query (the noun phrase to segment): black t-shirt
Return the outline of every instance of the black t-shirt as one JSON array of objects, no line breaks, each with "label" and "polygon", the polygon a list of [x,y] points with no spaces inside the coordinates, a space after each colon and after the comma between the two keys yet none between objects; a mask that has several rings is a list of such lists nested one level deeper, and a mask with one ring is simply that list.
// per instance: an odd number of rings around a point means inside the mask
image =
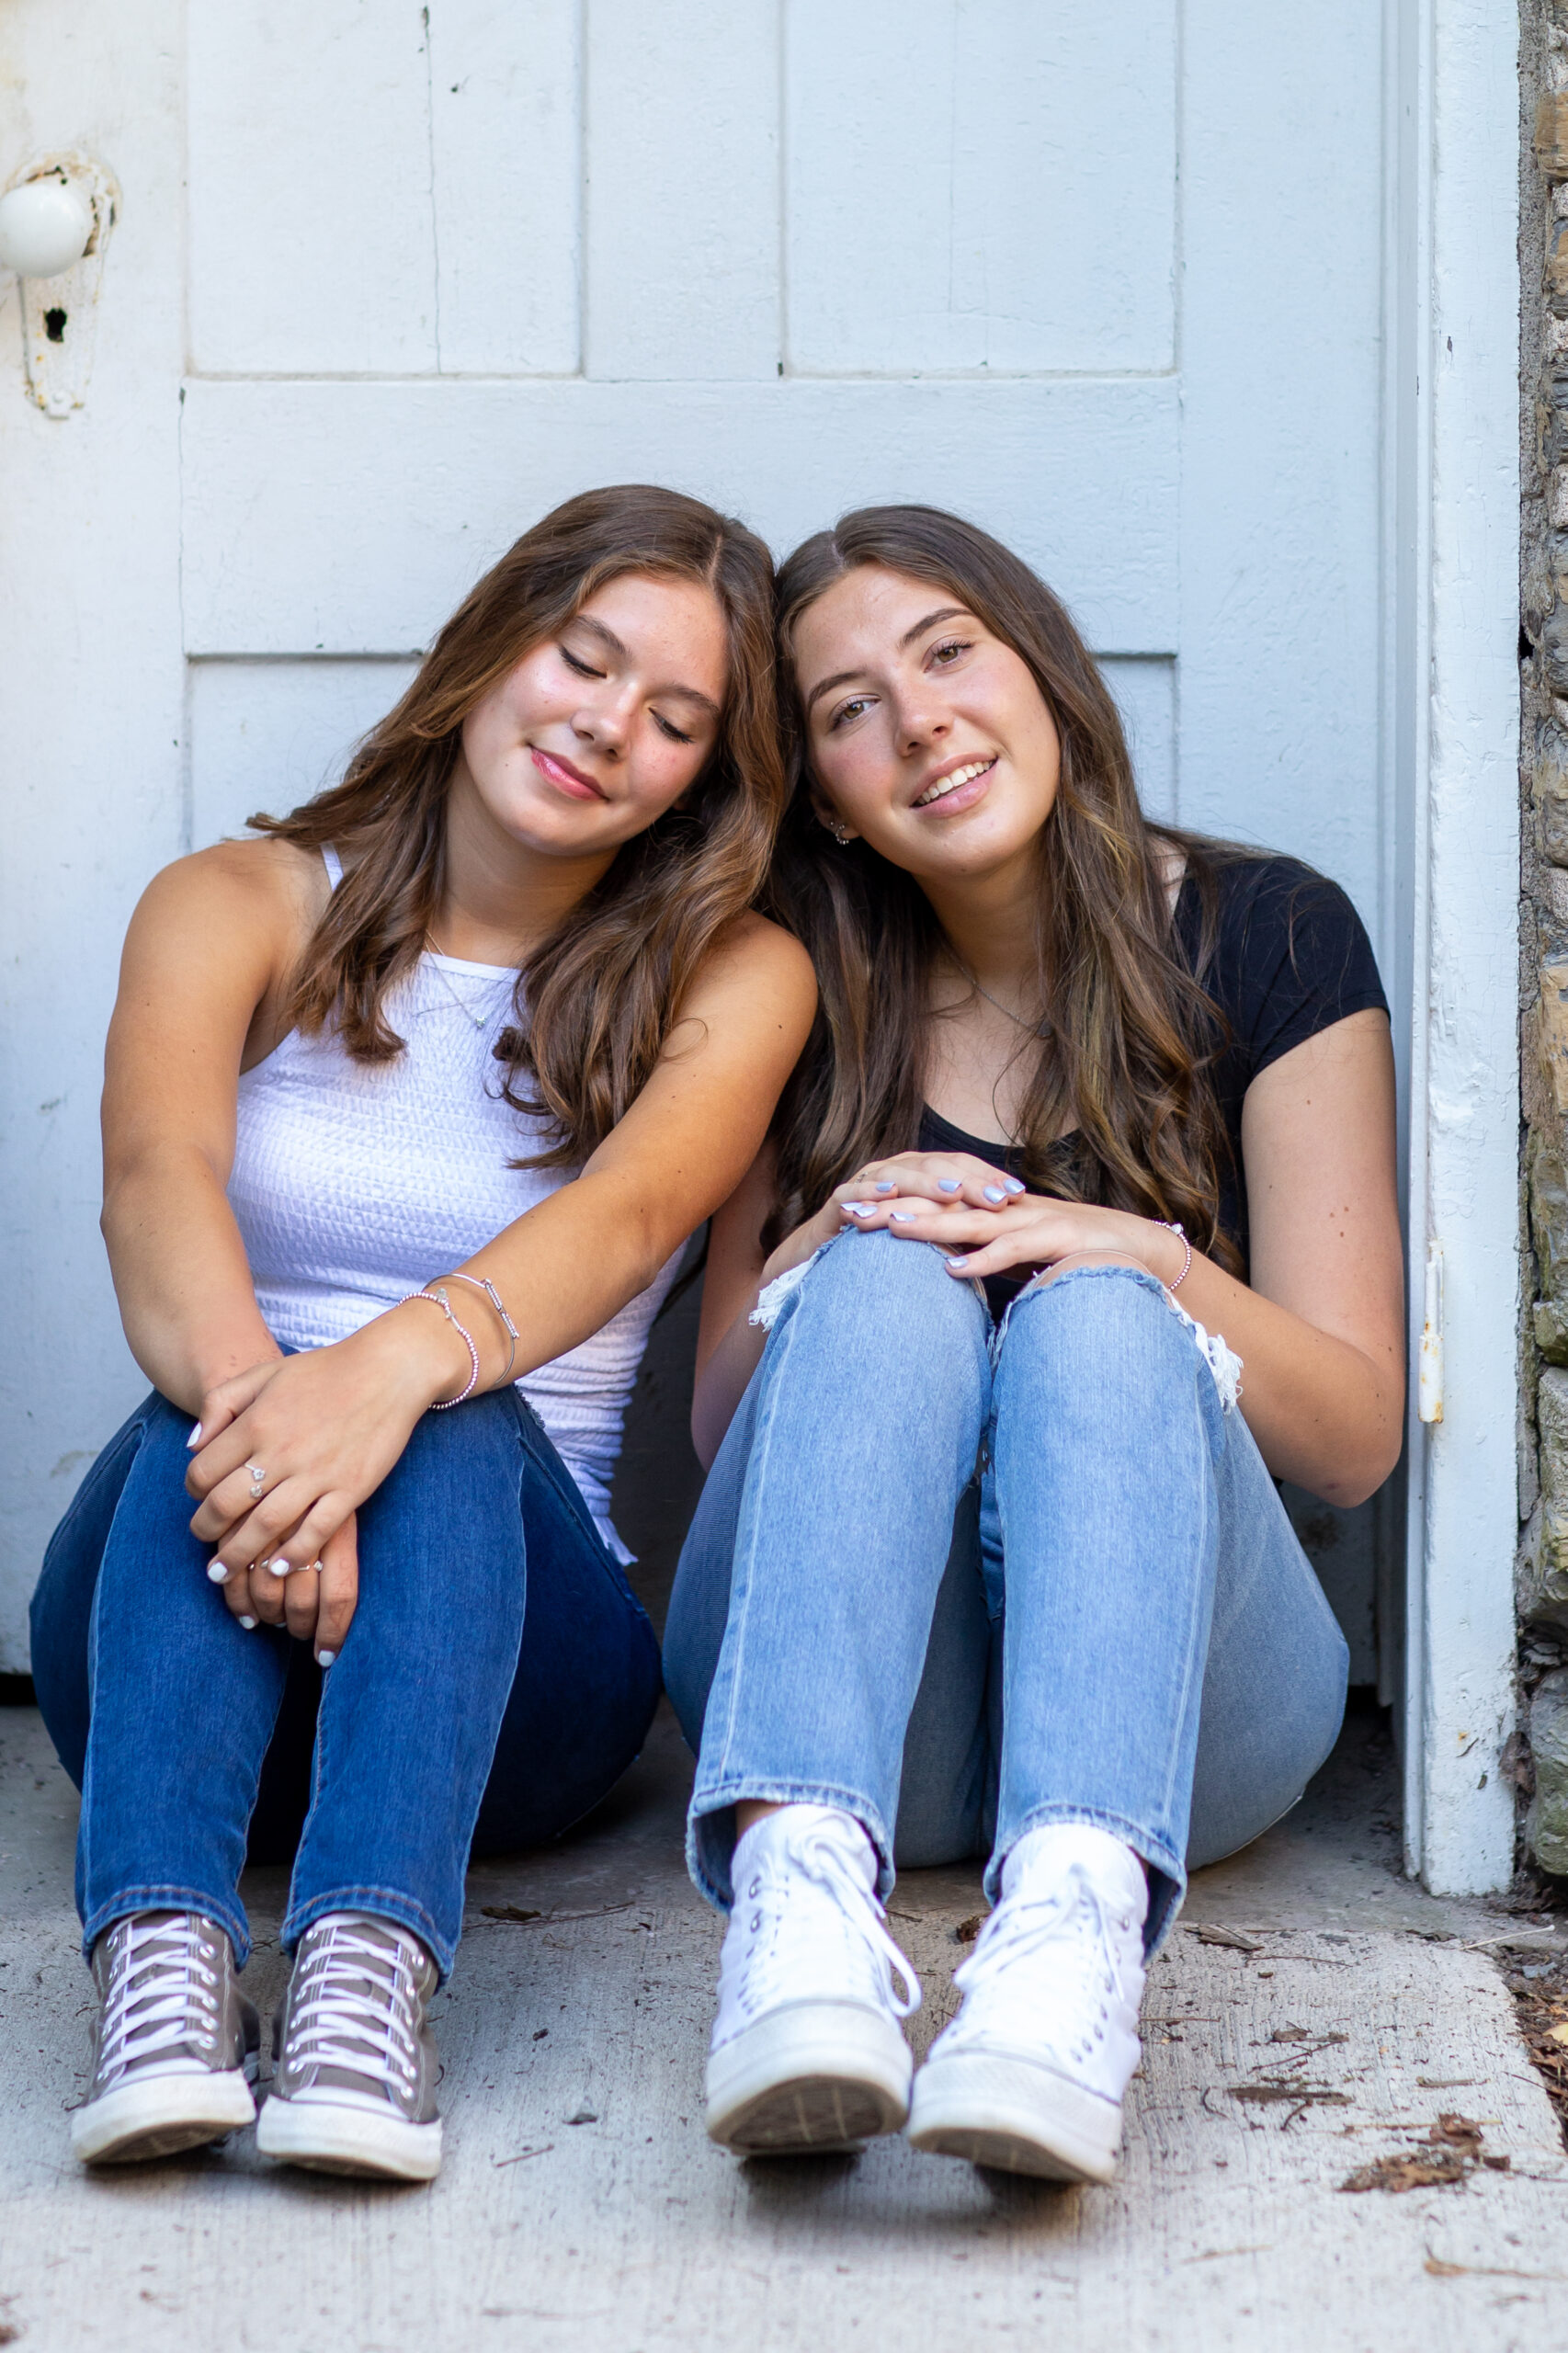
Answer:
[{"label": "black t-shirt", "polygon": [[[1211,1073],[1231,1149],[1231,1166],[1221,1170],[1219,1221],[1246,1260],[1248,1237],[1241,1144],[1242,1106],[1252,1079],[1290,1050],[1358,1009],[1388,1009],[1368,933],[1344,891],[1294,858],[1262,855],[1221,862],[1215,869],[1214,942],[1202,983],[1229,1025]],[[1008,1173],[1021,1174],[1017,1149],[967,1134],[926,1107],[918,1137],[920,1150],[966,1152]],[[1175,913],[1176,933],[1191,968],[1197,972],[1201,943],[1202,908],[1199,885],[1189,874],[1181,886]],[[1002,1278],[1009,1293],[1019,1285]]]}]

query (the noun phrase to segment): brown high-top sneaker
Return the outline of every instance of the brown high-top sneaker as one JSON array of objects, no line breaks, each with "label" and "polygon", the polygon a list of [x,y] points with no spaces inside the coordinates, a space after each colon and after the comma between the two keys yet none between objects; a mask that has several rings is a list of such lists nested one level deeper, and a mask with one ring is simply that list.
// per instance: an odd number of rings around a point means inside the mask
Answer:
[{"label": "brown high-top sneaker", "polygon": [[213,2141],[256,2119],[252,2089],[259,2036],[256,2010],[236,1990],[232,1947],[226,1933],[204,1916],[176,1912],[143,1912],[120,1918],[93,1946],[92,1972],[100,2002],[94,2037],[94,2078],[86,2102],[72,2115],[72,2145],[77,2157],[89,2164],[122,2163],[164,2156]]},{"label": "brown high-top sneaker", "polygon": [[435,1963],[413,1933],[388,1918],[342,1912],[325,1915],[308,1928],[298,1948],[292,1977],[275,2023],[275,2075],[258,2127],[257,2146],[266,2154],[316,2170],[417,2181],[432,2179],[441,2164],[441,2127],[434,2097],[438,2067],[426,2011],[438,1983]]}]

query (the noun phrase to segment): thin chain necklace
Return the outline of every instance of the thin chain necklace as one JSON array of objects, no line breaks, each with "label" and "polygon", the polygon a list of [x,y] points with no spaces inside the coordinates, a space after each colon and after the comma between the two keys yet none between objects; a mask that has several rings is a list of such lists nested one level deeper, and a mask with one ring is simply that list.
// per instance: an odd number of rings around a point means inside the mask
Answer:
[{"label": "thin chain necklace", "polygon": [[979,982],[978,978],[949,947],[949,952],[960,973],[976,992],[1019,1027],[1037,1038],[1042,1038],[1049,1034],[1050,1025],[1042,1017],[1038,1023],[1031,1023],[998,999]]},{"label": "thin chain necklace", "polygon": [[442,952],[436,948],[430,935],[426,933],[427,949],[433,960],[432,967],[451,1001],[478,1031],[485,1031],[494,1017],[494,1007],[484,1015],[477,1014],[472,1006],[457,992],[440,960]]}]

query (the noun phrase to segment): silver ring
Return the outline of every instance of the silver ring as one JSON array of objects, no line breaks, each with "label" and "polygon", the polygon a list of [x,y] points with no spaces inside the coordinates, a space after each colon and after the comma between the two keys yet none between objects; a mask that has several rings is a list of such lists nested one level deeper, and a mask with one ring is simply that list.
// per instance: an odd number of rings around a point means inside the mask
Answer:
[{"label": "silver ring", "polygon": [[255,1461],[248,1461],[244,1467],[251,1481],[250,1495],[252,1500],[259,1499],[264,1491],[267,1474],[263,1466]]}]

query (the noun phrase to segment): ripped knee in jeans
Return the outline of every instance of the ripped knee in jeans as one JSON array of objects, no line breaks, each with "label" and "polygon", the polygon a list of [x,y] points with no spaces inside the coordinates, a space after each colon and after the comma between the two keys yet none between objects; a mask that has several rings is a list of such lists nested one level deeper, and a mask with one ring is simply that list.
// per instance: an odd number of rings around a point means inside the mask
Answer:
[{"label": "ripped knee in jeans", "polygon": [[1153,1289],[1191,1336],[1212,1377],[1222,1406],[1228,1409],[1237,1408],[1242,1392],[1243,1362],[1220,1334],[1210,1335],[1203,1324],[1191,1316],[1142,1262],[1128,1255],[1111,1251],[1086,1251],[1071,1255],[1036,1275],[1014,1304],[1035,1292],[1047,1290],[1062,1279],[1072,1276],[1105,1276],[1129,1272],[1144,1286]]}]

